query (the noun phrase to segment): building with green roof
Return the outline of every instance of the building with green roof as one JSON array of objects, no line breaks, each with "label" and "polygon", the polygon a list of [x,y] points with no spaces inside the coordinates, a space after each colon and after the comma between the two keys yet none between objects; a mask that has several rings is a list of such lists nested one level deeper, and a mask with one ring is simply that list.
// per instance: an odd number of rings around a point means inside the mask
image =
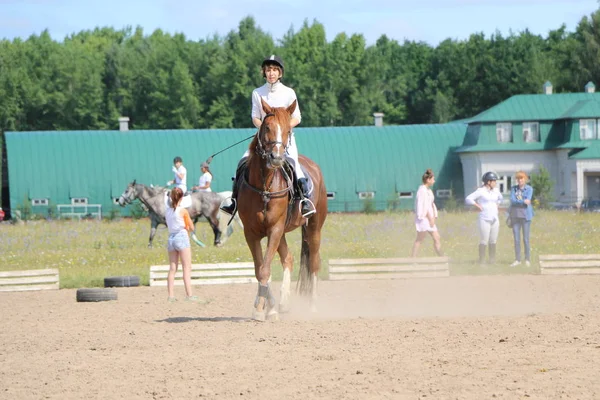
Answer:
[{"label": "building with green roof", "polygon": [[[138,183],[162,185],[173,178],[171,170],[174,156],[181,156],[188,172],[187,187],[197,184],[200,174],[200,164],[210,156],[238,142],[243,142],[215,156],[210,166],[213,177],[212,190],[217,191],[231,190],[231,177],[239,160],[247,147],[255,129],[175,130],[128,130],[125,126],[124,130],[89,131],[8,132],[4,134],[6,143],[9,190],[9,199],[3,199],[4,206],[14,210],[30,202],[34,213],[45,214],[59,204],[63,213],[91,213],[99,210],[105,215],[112,210],[121,210],[115,202],[129,183],[135,179]],[[368,201],[376,210],[395,209],[413,209],[415,192],[427,167],[437,172],[436,188],[441,202],[452,193],[463,197],[461,165],[459,155],[453,151],[463,143],[465,124],[440,124],[433,125],[295,128],[299,151],[314,160],[322,167],[329,196],[329,212],[350,212],[363,211]]]},{"label": "building with green roof", "polygon": [[[585,198],[600,198],[600,96],[590,82],[583,92],[553,94],[551,84],[547,81],[541,94],[517,95],[471,118],[447,124],[388,126],[382,124],[382,114],[376,113],[374,126],[295,128],[300,152],[315,160],[322,167],[329,196],[328,207],[330,212],[357,212],[369,207],[377,210],[413,208],[414,196],[425,170],[430,167],[436,174],[436,198],[441,207],[449,196],[459,199],[479,186],[481,177],[486,171],[494,171],[500,176],[499,189],[508,195],[516,171],[537,172],[542,164],[546,167],[555,181],[555,199],[563,203],[578,204]],[[104,214],[121,209],[115,203],[130,181],[163,186],[172,177],[171,167],[174,156],[181,156],[188,171],[188,187],[195,185],[200,175],[200,164],[210,156],[236,143],[241,143],[215,156],[210,166],[214,177],[212,187],[216,191],[230,190],[235,167],[246,148],[255,129],[181,130],[128,130],[127,119],[120,119],[120,130],[93,131],[4,132],[5,158],[3,173],[2,208],[17,209],[30,202],[34,213],[44,214],[59,204],[65,212],[82,213],[89,209],[97,209]]]},{"label": "building with green roof", "polygon": [[470,192],[481,184],[480,180],[485,171],[494,171],[500,176],[499,189],[508,194],[516,171],[522,170],[528,173],[537,172],[542,164],[548,170],[555,183],[554,196],[557,201],[569,204],[579,204],[584,198],[600,198],[600,103],[600,94],[595,92],[595,86],[590,81],[582,93],[553,93],[551,83],[545,82],[543,94],[516,95],[468,120],[463,143],[456,151],[460,155],[464,177],[463,185],[466,192]]}]

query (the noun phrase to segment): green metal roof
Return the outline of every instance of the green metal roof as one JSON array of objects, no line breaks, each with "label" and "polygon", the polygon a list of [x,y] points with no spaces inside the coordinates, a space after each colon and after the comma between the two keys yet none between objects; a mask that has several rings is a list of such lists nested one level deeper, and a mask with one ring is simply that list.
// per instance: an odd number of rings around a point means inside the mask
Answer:
[{"label": "green metal roof", "polygon": [[[90,204],[102,204],[103,214],[115,206],[112,201],[121,194],[129,182],[136,178],[139,183],[163,185],[172,178],[171,166],[174,156],[181,156],[188,171],[188,187],[195,185],[200,175],[199,165],[211,155],[253,134],[255,129],[220,129],[216,130],[164,130],[90,131],[6,132],[10,197],[10,206],[14,209],[26,199],[48,198],[52,204],[70,204],[72,197],[87,197]],[[358,211],[362,206],[356,193],[362,191],[375,191],[377,208],[385,210],[387,202],[397,191],[415,191],[426,168],[432,168],[437,174],[436,188],[443,189],[453,188],[457,194],[462,193],[462,174],[460,160],[454,149],[461,145],[466,127],[462,124],[385,126],[313,128],[295,128],[299,151],[314,160],[322,167],[328,192],[335,192],[335,199],[329,199],[329,210],[334,211]],[[249,140],[216,156],[211,164],[214,191],[230,190],[232,176],[238,161],[249,144]],[[404,208],[412,208],[414,200],[404,201]]]},{"label": "green metal roof", "polygon": [[[584,159],[600,159],[600,142],[597,140],[591,140],[586,143],[587,146],[580,151],[576,151],[572,152],[569,156],[570,159],[577,159],[575,160]],[[579,146],[582,147],[584,146]]]},{"label": "green metal roof", "polygon": [[483,112],[472,118],[469,122],[473,123],[482,122],[540,121],[545,120],[567,119],[574,118],[600,118],[600,93],[561,93],[559,94],[536,94],[516,95],[497,105]]}]

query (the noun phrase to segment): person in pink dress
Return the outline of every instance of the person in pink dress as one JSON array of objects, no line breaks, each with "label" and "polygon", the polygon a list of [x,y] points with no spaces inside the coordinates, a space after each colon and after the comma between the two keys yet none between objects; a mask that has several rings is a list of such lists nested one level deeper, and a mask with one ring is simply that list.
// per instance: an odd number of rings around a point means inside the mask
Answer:
[{"label": "person in pink dress", "polygon": [[435,182],[435,177],[431,169],[427,169],[422,178],[423,183],[418,189],[415,201],[415,223],[417,234],[412,250],[412,257],[416,257],[423,241],[428,233],[433,239],[434,248],[438,256],[442,256],[440,236],[436,224],[436,219],[438,216],[437,208],[434,201],[435,200],[433,192],[431,189]]}]

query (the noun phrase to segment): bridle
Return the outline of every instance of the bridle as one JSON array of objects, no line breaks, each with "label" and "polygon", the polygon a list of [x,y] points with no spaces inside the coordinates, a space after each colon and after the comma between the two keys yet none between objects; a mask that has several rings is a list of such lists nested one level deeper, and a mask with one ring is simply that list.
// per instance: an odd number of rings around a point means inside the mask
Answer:
[{"label": "bridle", "polygon": [[[288,143],[284,146],[283,142],[279,141],[268,141],[263,144],[261,137],[262,129],[259,129],[256,135],[257,139],[256,153],[263,159],[267,159],[268,155],[272,150],[275,145],[282,145],[284,148],[284,152],[288,150],[289,144],[289,136],[288,139]],[[268,113],[263,120],[263,126],[266,119],[270,117],[275,117],[275,113]]]},{"label": "bridle", "polygon": [[[286,188],[276,191],[271,191],[271,186],[274,181],[273,177],[269,183],[267,183],[267,176],[265,173],[263,165],[261,163],[261,175],[263,186],[262,190],[251,185],[243,174],[243,181],[241,182],[249,188],[260,195],[263,201],[263,214],[266,215],[267,207],[267,203],[273,198],[280,198],[288,195],[288,194],[292,189],[293,182],[291,177],[283,167],[277,167],[276,170],[280,170],[286,182]],[[257,139],[256,154],[260,156],[263,160],[267,160],[270,153],[275,145],[285,145],[280,141],[268,141],[263,144],[261,137],[262,129],[259,129],[256,135]],[[266,119],[270,117],[275,117],[275,113],[268,113],[263,120],[263,126]],[[289,148],[289,139],[288,144],[284,146],[284,153]]]},{"label": "bridle", "polygon": [[119,201],[123,200],[124,203],[128,205],[132,203],[133,200],[131,199],[130,194],[130,193],[133,189],[133,187],[128,187],[126,191],[120,196]]}]

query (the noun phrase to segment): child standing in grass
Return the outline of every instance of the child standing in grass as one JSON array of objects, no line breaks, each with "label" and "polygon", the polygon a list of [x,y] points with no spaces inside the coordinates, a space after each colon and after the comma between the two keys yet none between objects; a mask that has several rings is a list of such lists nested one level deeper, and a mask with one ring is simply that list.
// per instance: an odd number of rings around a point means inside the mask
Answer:
[{"label": "child standing in grass", "polygon": [[168,293],[168,301],[172,302],[176,301],[174,293],[174,279],[178,266],[178,262],[181,261],[183,272],[183,278],[186,295],[186,301],[198,302],[198,297],[192,295],[191,280],[191,248],[188,233],[194,230],[194,226],[188,212],[185,208],[179,206],[184,194],[181,188],[177,187],[171,191],[170,196],[171,203],[166,212],[166,221],[169,233],[168,244],[168,252],[170,264],[170,268],[167,279]]}]

